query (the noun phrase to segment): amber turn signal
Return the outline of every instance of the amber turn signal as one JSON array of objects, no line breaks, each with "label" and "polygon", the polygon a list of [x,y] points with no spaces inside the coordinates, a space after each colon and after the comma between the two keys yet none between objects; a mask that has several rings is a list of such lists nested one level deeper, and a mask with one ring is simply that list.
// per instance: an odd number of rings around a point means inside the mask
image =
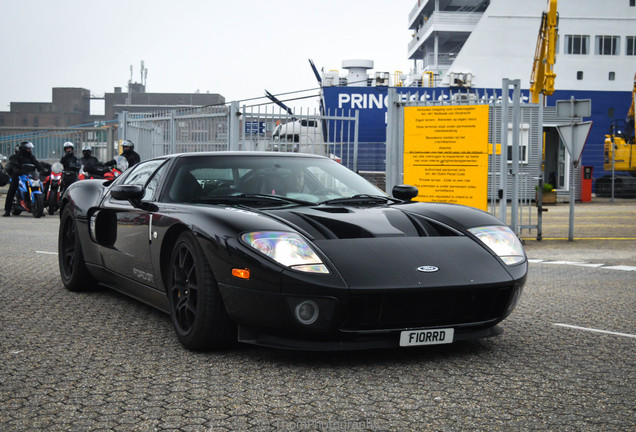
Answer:
[{"label": "amber turn signal", "polygon": [[233,268],[232,271],[232,275],[238,278],[245,279],[249,279],[250,277],[250,273],[249,269],[245,269]]}]

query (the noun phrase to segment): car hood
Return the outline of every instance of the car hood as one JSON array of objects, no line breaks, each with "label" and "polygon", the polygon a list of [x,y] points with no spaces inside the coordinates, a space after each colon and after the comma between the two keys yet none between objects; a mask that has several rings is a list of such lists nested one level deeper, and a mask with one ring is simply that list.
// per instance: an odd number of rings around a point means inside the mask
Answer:
[{"label": "car hood", "polygon": [[454,228],[420,212],[413,213],[407,208],[394,206],[363,207],[322,206],[318,207],[268,211],[268,214],[307,236],[325,255],[351,289],[374,290],[388,287],[410,289],[420,287],[439,287],[493,285],[507,285],[511,283],[512,277],[500,260],[479,242]]}]

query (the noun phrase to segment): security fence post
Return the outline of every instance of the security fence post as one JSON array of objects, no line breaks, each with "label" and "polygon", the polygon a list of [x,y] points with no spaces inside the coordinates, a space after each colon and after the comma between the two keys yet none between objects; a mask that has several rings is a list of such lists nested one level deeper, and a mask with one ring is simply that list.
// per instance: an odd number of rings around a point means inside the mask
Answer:
[{"label": "security fence post", "polygon": [[241,113],[239,110],[239,105],[238,101],[232,101],[230,104],[230,112],[228,118],[228,141],[227,146],[228,150],[233,151],[239,151],[240,127],[240,119]]}]

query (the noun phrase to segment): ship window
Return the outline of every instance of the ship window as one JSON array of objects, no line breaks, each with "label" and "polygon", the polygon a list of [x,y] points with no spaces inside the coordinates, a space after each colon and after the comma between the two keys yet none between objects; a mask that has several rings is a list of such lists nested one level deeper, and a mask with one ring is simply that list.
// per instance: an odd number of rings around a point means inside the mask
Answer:
[{"label": "ship window", "polygon": [[611,71],[613,72],[609,72],[609,76],[608,78],[610,81],[614,81],[615,79],[615,72]]},{"label": "ship window", "polygon": [[583,78],[583,71],[577,71],[577,80],[582,80]]},{"label": "ship window", "polygon": [[583,55],[587,55],[589,52],[589,35],[565,35],[565,54]]},{"label": "ship window", "polygon": [[619,55],[619,46],[620,36],[596,36],[596,44],[595,53],[599,55]]},{"label": "ship window", "polygon": [[626,39],[626,55],[631,56],[636,56],[636,36],[627,36]]}]

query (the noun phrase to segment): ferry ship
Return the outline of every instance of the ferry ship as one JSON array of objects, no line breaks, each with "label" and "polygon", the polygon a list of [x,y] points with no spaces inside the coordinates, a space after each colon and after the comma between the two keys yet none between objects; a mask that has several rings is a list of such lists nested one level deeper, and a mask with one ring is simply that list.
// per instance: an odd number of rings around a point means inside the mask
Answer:
[{"label": "ferry ship", "polygon": [[[520,79],[523,101],[530,103],[530,80],[542,15],[548,8],[545,0],[418,0],[408,15],[408,28],[412,30],[412,37],[408,45],[408,58],[412,65],[410,72],[373,71],[373,60],[346,60],[342,62],[343,73],[338,70],[322,71],[322,101],[327,112],[342,110],[360,110],[359,141],[372,155],[360,160],[360,170],[384,170],[381,143],[385,142],[386,93],[389,86],[396,87],[398,92],[426,91],[444,99],[462,93],[501,93],[503,79]],[[636,0],[558,0],[558,39],[556,45],[555,92],[545,98],[545,106],[554,106],[557,100],[590,99],[592,108],[592,126],[580,160],[581,165],[592,166],[594,180],[608,174],[604,169],[604,139],[614,121],[625,119],[631,102],[636,66]],[[553,181],[557,190],[569,190],[568,177],[565,172],[570,164],[568,153],[560,142],[554,149],[546,149],[546,164],[552,172],[544,172],[544,179]]]}]

